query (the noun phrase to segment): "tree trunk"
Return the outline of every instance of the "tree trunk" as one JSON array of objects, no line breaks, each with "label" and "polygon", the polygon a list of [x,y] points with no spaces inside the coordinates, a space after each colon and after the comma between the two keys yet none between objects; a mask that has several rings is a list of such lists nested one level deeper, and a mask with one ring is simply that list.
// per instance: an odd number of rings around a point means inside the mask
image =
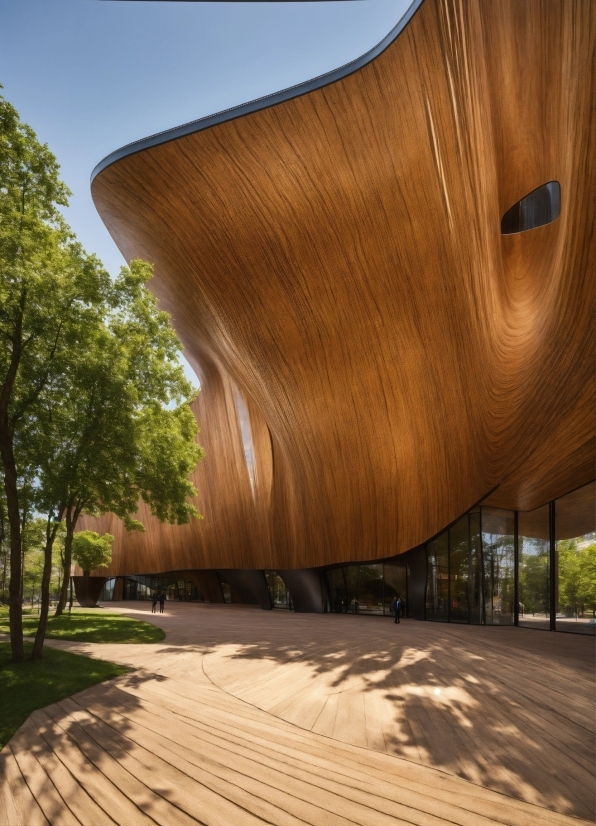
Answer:
[{"label": "tree trunk", "polygon": [[7,551],[5,543],[7,538],[6,533],[6,516],[4,511],[4,507],[2,499],[0,499],[0,548],[2,548],[2,602],[5,601],[6,577],[7,567]]},{"label": "tree trunk", "polygon": [[64,545],[63,577],[58,604],[56,608],[55,616],[59,616],[63,614],[68,600],[68,589],[70,581],[72,558],[72,545],[75,528],[82,509],[78,507],[74,508],[72,506],[66,509],[65,517],[66,531]]},{"label": "tree trunk", "polygon": [[72,534],[68,528],[68,517],[67,520],[67,531],[64,544],[63,567],[62,581],[60,591],[59,598],[55,613],[55,617],[63,614],[68,600],[68,589],[70,580],[70,576],[72,557]]},{"label": "tree trunk", "polygon": [[10,533],[10,558],[11,572],[9,586],[9,613],[12,662],[24,662],[24,652],[22,618],[22,597],[21,532],[19,508],[18,479],[13,444],[13,433],[9,416],[9,406],[22,355],[23,319],[27,296],[27,290],[23,289],[21,295],[19,313],[16,317],[10,362],[3,385],[0,389],[0,454],[3,466],[8,518]]},{"label": "tree trunk", "polygon": [[44,565],[42,577],[40,599],[41,599],[39,621],[34,643],[31,660],[39,660],[42,658],[43,646],[46,632],[49,609],[50,585],[52,565],[52,555],[54,542],[58,528],[59,522],[51,522],[49,516],[46,528],[46,541],[44,555]]},{"label": "tree trunk", "polygon": [[17,474],[12,445],[8,431],[8,427],[1,427],[0,438],[0,451],[2,458],[4,470],[4,482],[10,531],[10,566],[9,601],[10,637],[13,662],[24,662],[24,652],[22,618],[22,587],[21,526],[18,495]]}]

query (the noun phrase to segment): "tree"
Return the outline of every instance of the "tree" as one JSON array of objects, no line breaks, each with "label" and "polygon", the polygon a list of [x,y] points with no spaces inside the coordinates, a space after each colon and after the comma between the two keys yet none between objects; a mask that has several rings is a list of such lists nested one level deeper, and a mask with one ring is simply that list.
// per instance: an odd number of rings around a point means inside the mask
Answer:
[{"label": "tree", "polygon": [[0,490],[0,554],[2,603],[6,601],[6,587],[8,560],[10,542],[8,532],[8,528],[4,490]]},{"label": "tree", "polygon": [[74,534],[72,545],[72,555],[74,560],[83,570],[85,576],[89,578],[91,570],[102,567],[106,567],[110,564],[112,557],[112,544],[114,537],[110,534],[106,533],[101,536],[96,532],[88,530],[84,530]]},{"label": "tree", "polygon": [[41,437],[46,445],[53,442],[58,446],[44,470],[44,478],[53,478],[54,499],[64,497],[66,527],[64,580],[62,598],[56,613],[64,609],[70,561],[70,545],[75,526],[83,510],[92,514],[110,511],[122,518],[127,529],[144,529],[134,518],[140,498],[144,500],[159,520],[182,524],[199,515],[187,499],[196,493],[188,477],[205,453],[196,443],[197,425],[190,407],[194,392],[177,360],[181,346],[170,324],[169,315],[158,310],[156,300],[143,285],[152,275],[152,268],[143,261],[132,261],[130,268],[123,268],[114,284],[115,306],[102,327],[86,340],[59,395],[60,410],[48,410]]},{"label": "tree", "polygon": [[48,613],[52,549],[55,533],[50,533],[56,519],[65,519],[63,580],[56,615],[65,609],[70,572],[73,535],[82,512],[97,514],[110,511],[122,518],[127,529],[144,529],[133,517],[142,498],[159,520],[182,524],[199,515],[187,498],[197,493],[188,478],[204,452],[196,443],[197,425],[189,405],[195,395],[178,362],[180,346],[167,314],[159,312],[155,298],[149,294],[143,282],[153,274],[150,266],[142,261],[132,261],[130,268],[124,267],[112,286],[107,313],[80,332],[62,373],[56,376],[24,430],[23,452],[29,451],[37,468],[37,507],[48,514],[48,529],[40,617],[32,657],[41,657]]},{"label": "tree", "polygon": [[54,544],[64,522],[64,570],[58,614],[65,605],[70,574],[72,544],[77,522],[83,510],[93,514],[111,511],[123,519],[128,529],[143,528],[133,517],[142,498],[158,518],[180,524],[199,515],[187,499],[196,493],[188,478],[204,451],[196,444],[197,427],[189,405],[195,395],[177,360],[181,346],[168,320],[144,285],[153,272],[146,262],[134,261],[112,282],[96,257],[86,255],[64,222],[58,207],[67,204],[68,191],[59,179],[56,160],[28,126],[21,124],[15,109],[0,96],[0,336],[4,345],[0,350],[0,453],[4,478],[7,528],[3,529],[10,542],[10,622],[13,662],[24,659],[21,613],[24,528],[34,511],[45,516],[45,531],[40,618],[32,657],[41,657],[48,613]]},{"label": "tree", "polygon": [[33,607],[35,598],[41,591],[44,560],[45,519],[37,517],[31,517],[24,526],[22,533],[22,595],[24,601],[29,601]]},{"label": "tree", "polygon": [[15,109],[0,95],[0,341],[0,456],[2,463],[10,544],[10,631],[13,662],[24,660],[21,605],[22,581],[21,511],[18,482],[24,475],[17,461],[16,448],[22,423],[34,410],[53,375],[60,370],[60,363],[67,350],[65,343],[69,333],[93,317],[109,278],[95,257],[86,255],[74,239],[58,208],[67,204],[68,190],[58,177],[58,164],[46,145],[40,144],[31,128],[21,123]]}]

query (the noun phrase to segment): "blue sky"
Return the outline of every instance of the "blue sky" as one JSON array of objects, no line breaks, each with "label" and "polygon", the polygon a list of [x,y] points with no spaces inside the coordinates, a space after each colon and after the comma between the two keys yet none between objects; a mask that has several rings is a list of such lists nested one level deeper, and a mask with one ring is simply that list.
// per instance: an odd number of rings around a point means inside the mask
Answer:
[{"label": "blue sky", "polygon": [[0,81],[4,86],[4,94],[59,159],[63,179],[74,193],[66,217],[87,251],[97,253],[109,271],[115,273],[123,261],[93,206],[89,185],[91,170],[104,156],[126,143],[307,80],[352,60],[380,41],[401,18],[411,0],[351,0],[347,2],[147,2],[138,0],[0,0]]}]

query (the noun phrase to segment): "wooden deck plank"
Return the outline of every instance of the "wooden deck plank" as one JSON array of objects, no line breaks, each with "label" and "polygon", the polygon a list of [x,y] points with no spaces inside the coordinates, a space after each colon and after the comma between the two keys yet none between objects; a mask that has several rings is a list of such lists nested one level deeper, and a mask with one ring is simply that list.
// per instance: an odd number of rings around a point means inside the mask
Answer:
[{"label": "wooden deck plank", "polygon": [[[279,769],[285,761],[295,770],[307,762],[313,766],[318,776],[328,771],[327,761],[332,758],[335,771],[338,767],[338,753],[349,754],[348,773],[350,785],[362,773],[361,766],[369,759],[375,764],[376,755],[371,751],[362,752],[357,748],[336,742],[324,740],[316,744],[305,734],[300,735],[293,727],[285,726],[281,732],[278,725],[252,725],[245,720],[238,722],[233,715],[211,707],[206,715],[207,722],[192,720],[185,714],[184,723],[204,731],[212,730],[212,748],[217,748],[222,742],[227,741],[233,754],[242,753],[243,745],[248,747],[247,753],[251,759],[263,761],[268,754],[272,760],[271,765]],[[427,798],[436,794],[436,789],[446,787],[453,789],[452,802],[457,802],[461,808],[467,804],[477,818],[485,798],[491,799],[484,812],[491,817],[497,804],[501,812],[509,812],[512,816],[509,821],[505,814],[503,822],[518,823],[523,805],[497,794],[490,796],[482,787],[469,784],[462,785],[456,778],[401,761],[395,763],[381,763],[385,769],[388,765],[397,771],[388,775],[379,770],[380,766],[375,765],[375,771],[364,775],[363,783],[365,787],[384,775],[384,783],[395,784],[398,779],[398,773],[405,770],[408,786],[417,785],[417,793]],[[530,806],[527,810],[532,814],[525,822],[529,824],[536,823],[537,813],[535,807]],[[541,810],[540,819],[550,823],[549,812]],[[358,759],[357,774],[352,771],[356,755]],[[109,699],[109,707],[114,708],[114,694]],[[156,707],[157,714],[163,715],[163,707]],[[553,822],[559,822],[559,817],[553,814]],[[171,716],[167,725],[172,725]]]},{"label": "wooden deck plank", "polygon": [[[324,617],[243,611],[226,612],[226,606],[168,605],[168,614],[147,616],[167,629],[168,642],[154,646],[54,643],[59,647],[128,664],[134,671],[32,715],[0,756],[8,768],[0,784],[0,824],[68,823],[179,826],[252,826],[265,822],[276,826],[391,825],[436,826],[445,822],[459,826],[578,826],[568,814],[593,819],[593,802],[588,782],[593,728],[586,712],[592,676],[581,644],[570,642],[578,652],[577,669],[568,651],[561,669],[540,632],[502,635],[503,629],[492,629],[494,636],[465,627],[434,628],[429,624],[402,622],[398,638],[390,624],[365,618]],[[146,610],[142,603],[122,607],[138,615]],[[536,648],[528,652],[528,633],[535,635]],[[548,674],[552,684],[547,692],[539,689]],[[567,707],[557,706],[568,687]]]},{"label": "wooden deck plank", "polygon": [[[150,826],[155,822],[141,812],[137,806],[128,799],[102,772],[94,771],[94,765],[86,756],[83,750],[79,748],[69,732],[67,737],[63,736],[65,732],[54,719],[44,712],[38,712],[40,721],[39,732],[47,744],[46,753],[51,749],[73,777],[83,777],[85,790],[97,805],[101,807],[114,822],[124,821],[131,826]],[[83,809],[86,819],[90,814],[90,809]],[[64,798],[70,802],[71,798],[63,794]]]},{"label": "wooden deck plank", "polygon": [[[97,736],[98,728],[95,721],[88,712],[81,711],[80,707],[72,701],[66,700],[59,704],[60,712],[53,711],[53,706],[46,710],[60,726],[67,719],[68,736],[72,737],[94,765],[97,772],[103,774],[121,790],[144,813],[161,826],[192,826],[198,822],[173,805],[160,794],[154,783],[148,785],[137,778],[119,758],[118,749],[106,751],[101,744],[101,738]],[[120,823],[125,824],[126,820],[122,819]]]},{"label": "wooden deck plank", "polygon": [[[47,826],[48,821],[40,805],[35,796],[34,790],[28,784],[13,750],[12,751],[12,740],[3,751],[7,757],[4,767],[8,784],[12,793],[20,820],[18,822],[19,826],[25,824],[33,826]],[[26,729],[27,734],[31,735],[31,729]]]}]

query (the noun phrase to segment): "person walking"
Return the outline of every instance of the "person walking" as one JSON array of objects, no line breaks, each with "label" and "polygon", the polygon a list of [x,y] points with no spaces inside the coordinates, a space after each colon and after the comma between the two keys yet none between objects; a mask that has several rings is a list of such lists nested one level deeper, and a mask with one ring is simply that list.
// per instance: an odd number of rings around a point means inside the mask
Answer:
[{"label": "person walking", "polygon": [[162,591],[159,596],[160,612],[161,613],[165,612],[164,611],[164,605],[166,597],[166,595],[164,591]]},{"label": "person walking", "polygon": [[152,596],[152,613],[156,613],[156,608],[158,600],[158,597],[157,592],[154,592]]},{"label": "person walking", "polygon": [[401,603],[401,599],[398,593],[393,603],[394,617],[394,623],[400,623]]}]

